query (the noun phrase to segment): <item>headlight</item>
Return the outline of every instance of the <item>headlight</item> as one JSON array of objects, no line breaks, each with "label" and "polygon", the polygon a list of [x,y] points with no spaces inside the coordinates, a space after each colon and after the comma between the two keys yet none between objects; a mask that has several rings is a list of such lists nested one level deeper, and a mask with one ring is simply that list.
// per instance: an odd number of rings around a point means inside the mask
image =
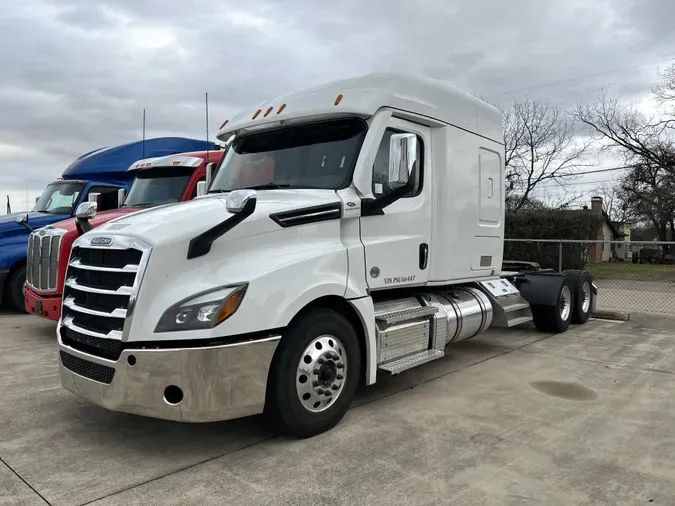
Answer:
[{"label": "headlight", "polygon": [[170,307],[162,316],[156,327],[154,332],[165,332],[187,330],[209,329],[219,324],[236,312],[242,301],[247,289],[247,284],[234,286],[221,287],[194,295]]}]

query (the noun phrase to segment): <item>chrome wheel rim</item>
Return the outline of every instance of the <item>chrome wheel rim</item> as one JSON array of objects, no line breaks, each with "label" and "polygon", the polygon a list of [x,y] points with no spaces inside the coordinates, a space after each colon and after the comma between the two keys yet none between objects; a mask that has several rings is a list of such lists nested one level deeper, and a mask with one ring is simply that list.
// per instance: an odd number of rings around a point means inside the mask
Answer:
[{"label": "chrome wheel rim", "polygon": [[562,320],[565,321],[569,318],[571,311],[571,292],[569,286],[564,286],[562,290],[560,302],[560,315]]},{"label": "chrome wheel rim", "polygon": [[587,281],[582,284],[582,310],[585,314],[589,311],[591,303],[591,290],[590,283]]},{"label": "chrome wheel rim", "polygon": [[299,360],[296,373],[296,392],[303,407],[312,412],[320,412],[328,409],[342,393],[346,382],[348,365],[346,353],[343,345],[338,339],[330,335],[323,335],[313,340],[306,348]]}]

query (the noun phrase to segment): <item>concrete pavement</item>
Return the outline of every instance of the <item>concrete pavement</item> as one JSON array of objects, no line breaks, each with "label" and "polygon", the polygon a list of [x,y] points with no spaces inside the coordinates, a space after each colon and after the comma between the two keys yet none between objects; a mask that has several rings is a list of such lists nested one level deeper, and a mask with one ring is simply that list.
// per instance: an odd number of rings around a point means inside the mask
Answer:
[{"label": "concrete pavement", "polygon": [[175,504],[603,504],[672,504],[675,487],[675,402],[675,319],[633,316],[630,322],[594,321],[554,337],[527,328],[490,333],[447,349],[447,357],[360,391],[356,405],[333,431],[308,440],[291,440],[267,431],[258,417],[206,425],[186,425],[109,412],[73,397],[58,385],[53,326],[32,316],[0,316],[0,504]]}]

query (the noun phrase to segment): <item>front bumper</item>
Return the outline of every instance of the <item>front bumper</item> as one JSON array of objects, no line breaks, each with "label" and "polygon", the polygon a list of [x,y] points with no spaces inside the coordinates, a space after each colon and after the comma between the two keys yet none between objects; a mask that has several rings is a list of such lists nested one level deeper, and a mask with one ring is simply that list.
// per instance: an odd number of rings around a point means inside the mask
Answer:
[{"label": "front bumper", "polygon": [[[57,330],[59,345],[59,366],[62,385],[73,393],[107,409],[156,418],[189,422],[206,422],[226,420],[261,413],[264,407],[268,371],[280,337],[276,336],[237,344],[198,348],[148,349],[124,349],[116,361],[100,358],[64,345]],[[164,397],[168,387],[172,388],[169,400],[176,402],[175,387],[181,389],[182,401],[172,404]]]},{"label": "front bumper", "polygon": [[28,312],[54,321],[58,321],[61,315],[62,305],[62,298],[60,294],[55,296],[44,297],[32,291],[29,286],[26,286],[24,292],[25,309]]},{"label": "front bumper", "polygon": [[5,282],[7,277],[9,273],[9,269],[0,269],[0,305],[2,302],[2,298],[3,294],[5,291]]}]

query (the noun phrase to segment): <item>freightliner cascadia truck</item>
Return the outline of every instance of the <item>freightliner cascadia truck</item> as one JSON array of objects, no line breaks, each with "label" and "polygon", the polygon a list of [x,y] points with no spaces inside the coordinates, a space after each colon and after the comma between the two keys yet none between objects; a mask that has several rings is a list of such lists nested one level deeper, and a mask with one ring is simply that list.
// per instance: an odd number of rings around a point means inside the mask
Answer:
[{"label": "freightliner cascadia truck", "polygon": [[[117,209],[96,213],[96,203],[82,203],[86,210],[83,216],[77,216],[34,231],[29,238],[26,268],[25,311],[57,322],[61,315],[62,295],[69,282],[65,278],[71,246],[82,233],[111,220],[139,210],[161,205],[190,200],[198,195],[202,182],[206,186],[209,172],[213,172],[225,153],[216,146],[215,150],[184,153],[141,160],[134,163],[127,170],[136,177],[121,207]],[[46,249],[41,245],[50,241],[50,248]],[[72,302],[72,298],[66,298],[66,306]]]},{"label": "freightliner cascadia truck", "polygon": [[[74,215],[79,204],[88,200],[92,194],[99,194],[100,211],[119,207],[119,190],[128,190],[134,178],[127,170],[131,163],[145,157],[154,157],[195,150],[213,149],[214,143],[179,137],[163,137],[95,150],[79,157],[63,172],[62,178],[47,185],[31,212],[0,216],[0,301],[18,311],[24,311],[24,297],[23,290],[25,281],[28,237],[32,231],[63,220]],[[45,240],[41,245],[46,253],[59,242],[57,237],[49,238],[49,243]],[[55,279],[45,278],[44,284],[54,283]],[[55,258],[50,258],[50,265],[55,264]]]},{"label": "freightliner cascadia truck", "polygon": [[68,269],[70,303],[64,310],[57,329],[61,383],[66,389],[108,409],[192,423],[223,420],[263,413],[281,432],[304,438],[328,430],[343,418],[359,384],[374,385],[383,375],[396,374],[443,357],[447,345],[475,336],[492,326],[509,327],[531,321],[544,332],[564,332],[572,322],[584,323],[592,311],[597,289],[586,271],[503,271],[504,211],[504,147],[501,115],[495,108],[441,83],[423,78],[392,74],[373,74],[331,83],[277,98],[225,121],[217,136],[221,141],[235,135],[206,196],[190,201],[138,212],[104,224],[74,241]]}]

